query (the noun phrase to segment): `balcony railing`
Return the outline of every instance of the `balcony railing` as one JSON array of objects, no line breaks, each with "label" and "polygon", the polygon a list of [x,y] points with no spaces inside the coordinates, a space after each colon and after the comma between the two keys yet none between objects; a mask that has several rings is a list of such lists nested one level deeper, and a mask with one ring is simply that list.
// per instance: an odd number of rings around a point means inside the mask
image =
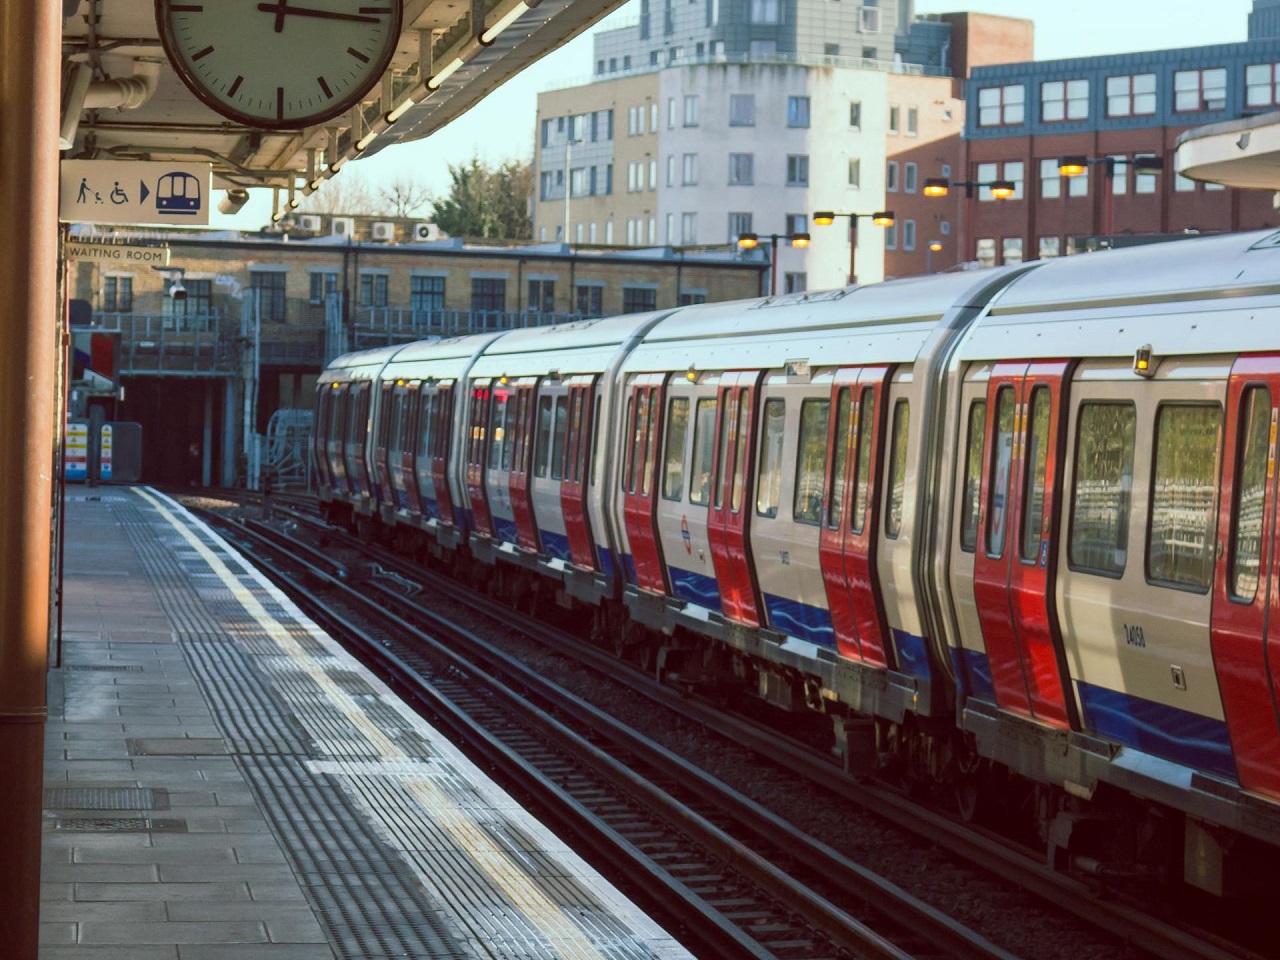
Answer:
[{"label": "balcony railing", "polygon": [[180,316],[157,314],[98,313],[93,330],[119,333],[121,337],[119,369],[122,374],[152,373],[160,374],[169,373],[223,375],[234,372],[237,364],[233,325],[217,314]]}]

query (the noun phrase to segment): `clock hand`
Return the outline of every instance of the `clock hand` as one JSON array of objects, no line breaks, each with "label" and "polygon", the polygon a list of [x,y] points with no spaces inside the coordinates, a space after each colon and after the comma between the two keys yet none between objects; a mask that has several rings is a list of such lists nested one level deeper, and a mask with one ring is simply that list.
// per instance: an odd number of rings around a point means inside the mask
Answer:
[{"label": "clock hand", "polygon": [[283,19],[286,14],[315,18],[340,20],[364,23],[378,23],[382,21],[377,17],[302,7],[288,6],[288,0],[279,0],[279,3],[258,3],[258,11],[276,13],[276,32],[282,32]]}]

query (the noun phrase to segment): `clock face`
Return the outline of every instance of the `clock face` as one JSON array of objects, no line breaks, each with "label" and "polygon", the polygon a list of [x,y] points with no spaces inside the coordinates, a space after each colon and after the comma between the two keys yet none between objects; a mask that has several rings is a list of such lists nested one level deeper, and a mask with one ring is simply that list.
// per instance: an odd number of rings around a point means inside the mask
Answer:
[{"label": "clock face", "polygon": [[157,25],[168,57],[187,86],[206,104],[234,121],[269,129],[297,129],[330,120],[358,102],[380,80],[395,50],[400,34],[402,0],[156,0]]}]

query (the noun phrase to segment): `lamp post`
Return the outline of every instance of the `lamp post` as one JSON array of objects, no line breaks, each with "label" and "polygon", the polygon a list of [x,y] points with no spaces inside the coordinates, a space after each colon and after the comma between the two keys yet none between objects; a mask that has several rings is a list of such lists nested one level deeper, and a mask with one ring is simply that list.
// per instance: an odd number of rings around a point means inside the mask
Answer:
[{"label": "lamp post", "polygon": [[850,244],[850,258],[848,280],[849,284],[856,284],[856,260],[857,222],[859,218],[870,218],[875,225],[887,228],[893,226],[895,219],[893,211],[886,210],[873,213],[865,213],[822,211],[814,212],[813,219],[814,225],[831,225],[837,217],[848,217],[850,222],[849,238]]},{"label": "lamp post", "polygon": [[993,199],[1000,201],[1016,198],[1018,186],[1015,181],[1004,179],[985,181],[969,180],[957,181],[946,178],[925,178],[922,191],[926,197],[939,198],[948,196],[951,187],[961,187],[965,189],[966,206],[961,239],[961,251],[971,249],[969,233],[972,227],[971,205],[977,189],[988,188]]},{"label": "lamp post", "polygon": [[1087,174],[1089,166],[1098,166],[1102,167],[1105,184],[1103,223],[1103,234],[1110,237],[1114,231],[1114,179],[1118,162],[1131,163],[1137,173],[1154,173],[1164,169],[1163,157],[1156,156],[1135,156],[1131,162],[1126,158],[1117,158],[1113,156],[1099,157],[1090,157],[1082,155],[1071,155],[1058,158],[1058,167],[1060,175],[1068,178]]},{"label": "lamp post", "polygon": [[770,234],[745,233],[740,235],[737,242],[739,247],[744,250],[754,249],[762,242],[767,241],[769,245],[770,281],[768,295],[772,296],[776,295],[776,266],[777,262],[776,247],[779,240],[788,240],[793,247],[800,248],[807,248],[810,243],[810,235],[806,233],[778,234],[774,233]]},{"label": "lamp post", "polygon": [[[582,140],[573,137],[570,129],[570,135],[566,138],[565,153],[565,194],[563,240],[567,245],[570,241],[570,206],[572,182],[571,177],[571,148],[576,142],[581,144]],[[572,127],[572,118],[570,118],[570,128]]]},{"label": "lamp post", "polygon": [[926,247],[926,274],[932,274],[932,257],[935,252],[941,251],[943,244],[937,240],[930,240]]}]

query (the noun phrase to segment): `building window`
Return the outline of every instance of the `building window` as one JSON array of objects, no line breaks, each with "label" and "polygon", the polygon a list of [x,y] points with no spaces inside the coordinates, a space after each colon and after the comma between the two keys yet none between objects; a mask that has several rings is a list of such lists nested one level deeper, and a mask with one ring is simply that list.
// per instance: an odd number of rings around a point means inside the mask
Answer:
[{"label": "building window", "polygon": [[1194,192],[1196,189],[1196,181],[1175,172],[1174,179],[1174,192]]},{"label": "building window", "polygon": [[1038,241],[1038,258],[1042,260],[1055,258],[1061,255],[1061,245],[1060,238],[1056,236],[1041,236]]},{"label": "building window", "polygon": [[127,313],[132,311],[133,307],[132,276],[105,276],[103,282],[103,291],[102,308],[104,312],[116,312]]},{"label": "building window", "polygon": [[898,245],[898,224],[896,222],[886,227],[884,231],[884,245],[886,250],[896,250]]},{"label": "building window", "polygon": [[751,185],[753,181],[753,154],[747,153],[730,153],[728,160],[728,185]]},{"label": "building window", "polygon": [[578,313],[588,317],[599,316],[603,313],[602,306],[602,286],[581,284],[576,287],[576,309]]},{"label": "building window", "polygon": [[788,98],[787,117],[787,127],[810,127],[810,98],[806,96],[792,96]]},{"label": "building window", "polygon": [[445,278],[436,276],[411,276],[410,281],[410,308],[416,313],[424,313],[440,311],[444,310]]},{"label": "building window", "polygon": [[693,244],[697,242],[697,216],[696,212],[687,212],[682,214],[682,219],[681,242],[684,244]]},{"label": "building window", "polygon": [[1156,75],[1152,73],[1108,77],[1106,83],[1107,117],[1140,116],[1154,115],[1156,108]]},{"label": "building window", "polygon": [[1089,81],[1084,79],[1063,81],[1049,81],[1041,84],[1041,120],[1045,122],[1058,122],[1066,120],[1082,120],[1088,118]]},{"label": "building window", "polygon": [[696,185],[698,181],[698,155],[695,153],[687,153],[683,155],[682,166],[682,184],[687,186],[690,185]]},{"label": "building window", "polygon": [[806,214],[787,214],[785,220],[788,235],[802,234],[808,232],[808,223]]},{"label": "building window", "polygon": [[1270,107],[1280,102],[1280,63],[1251,64],[1245,70],[1245,107],[1250,108]]},{"label": "building window", "polygon": [[309,302],[316,304],[324,303],[327,296],[337,291],[337,273],[316,271],[309,274]]},{"label": "building window", "polygon": [[707,293],[704,291],[681,291],[678,297],[678,305],[683,306],[707,303]]},{"label": "building window", "polygon": [[684,109],[683,126],[688,127],[697,127],[699,124],[699,99],[697,95],[685,95],[683,101]]},{"label": "building window", "polygon": [[649,164],[649,178],[648,189],[652,191],[657,189],[658,185],[658,163],[657,159],[650,159]]},{"label": "building window", "polygon": [[860,187],[860,158],[850,158],[848,162],[848,185],[854,187]]},{"label": "building window", "polygon": [[776,24],[781,22],[781,5],[779,0],[750,0],[750,22],[760,24]]},{"label": "building window", "polygon": [[918,114],[919,112],[917,107],[912,106],[907,109],[907,119],[906,134],[909,136],[916,136],[918,133]]},{"label": "building window", "polygon": [[992,238],[978,238],[975,244],[975,259],[981,267],[989,267],[994,265],[995,261],[995,240]]},{"label": "building window", "polygon": [[805,155],[789,155],[787,159],[786,182],[787,186],[807,186],[809,182],[809,157]]},{"label": "building window", "polygon": [[1023,262],[1023,241],[1021,237],[1015,238],[1004,238],[1002,242],[1002,262],[1006,265],[1019,264]]},{"label": "building window", "polygon": [[472,290],[471,303],[472,312],[501,312],[505,311],[506,283],[505,278],[491,278],[473,277],[471,281]]},{"label": "building window", "polygon": [[755,98],[753,94],[731,94],[730,99],[729,126],[755,126]]},{"label": "building window", "polygon": [[1216,499],[1222,411],[1218,404],[1164,404],[1158,409],[1156,420],[1156,444],[1147,545],[1147,577],[1154,581],[1207,593],[1211,582],[1215,555]]},{"label": "building window", "polygon": [[666,185],[669,187],[675,186],[676,178],[676,159],[674,154],[669,154],[667,160],[667,168]]},{"label": "building window", "polygon": [[1129,164],[1126,156],[1120,155],[1108,158],[1112,161],[1111,168],[1111,191],[1113,196],[1124,195],[1128,193],[1129,172]]},{"label": "building window", "polygon": [[1221,67],[1196,70],[1174,71],[1174,108],[1176,112],[1196,112],[1210,110],[1223,110],[1226,104],[1226,69]]},{"label": "building window", "polygon": [[903,220],[902,247],[904,251],[914,251],[916,248],[916,221],[912,219]]},{"label": "building window", "polygon": [[728,238],[730,243],[736,243],[739,237],[752,232],[752,212],[730,212],[728,216]]},{"label": "building window", "polygon": [[903,191],[907,193],[915,193],[917,190],[918,172],[918,166],[916,162],[905,162],[903,169]]},{"label": "building window", "polygon": [[[1015,191],[1010,200],[1020,200],[1024,197],[1023,184],[1025,173],[1025,164],[1021,161],[1009,161],[1001,164],[993,162],[977,164],[976,180],[981,183],[988,183],[1000,179],[1013,182]],[[981,186],[978,190],[978,200],[984,202],[995,200],[989,186]]]},{"label": "building window", "polygon": [[889,108],[888,133],[895,134],[899,133],[900,123],[900,107],[892,104]]},{"label": "building window", "polygon": [[627,286],[623,286],[623,314],[652,311],[656,309],[656,289]]},{"label": "building window", "polygon": [[777,54],[777,44],[776,40],[751,40],[749,46],[749,61],[754,62],[773,60]]},{"label": "building window", "polygon": [[659,124],[658,105],[657,101],[651,101],[649,113],[650,113],[649,128],[652,133],[658,133]]},{"label": "building window", "polygon": [[978,125],[983,127],[1017,125],[1023,123],[1025,114],[1025,86],[1021,84],[1012,84],[999,87],[980,88],[978,92]]},{"label": "building window", "polygon": [[548,279],[529,279],[528,284],[528,291],[527,308],[529,312],[550,314],[555,312],[555,281]]},{"label": "building window", "polygon": [[897,192],[898,188],[899,161],[888,161],[886,169],[886,191],[891,192]]},{"label": "building window", "polygon": [[370,274],[366,273],[360,275],[360,305],[370,307],[386,307],[388,303],[388,283],[389,277],[385,274]]},{"label": "building window", "polygon": [[862,105],[860,101],[850,101],[849,124],[851,129],[861,129],[861,123]]},{"label": "building window", "polygon": [[[1135,171],[1134,182],[1134,190],[1135,194],[1152,194],[1156,193],[1158,184],[1157,175],[1153,172],[1139,171]],[[1136,154],[1135,159],[1152,157],[1155,155],[1149,154]]]},{"label": "building window", "polygon": [[674,214],[669,212],[665,216],[665,222],[664,226],[665,232],[665,244],[672,245],[676,243],[674,220]]},{"label": "building window", "polygon": [[786,272],[784,275],[784,293],[795,293],[802,292],[807,289],[807,273],[803,272]]},{"label": "building window", "polygon": [[258,320],[265,322],[283,322],[285,318],[285,289],[286,275],[282,272],[253,271],[251,275],[251,291],[259,311]]},{"label": "building window", "polygon": [[[1040,197],[1048,199],[1061,197],[1062,181],[1058,160],[1054,158],[1045,158],[1040,161]],[[1083,175],[1078,179],[1085,179]]]}]

